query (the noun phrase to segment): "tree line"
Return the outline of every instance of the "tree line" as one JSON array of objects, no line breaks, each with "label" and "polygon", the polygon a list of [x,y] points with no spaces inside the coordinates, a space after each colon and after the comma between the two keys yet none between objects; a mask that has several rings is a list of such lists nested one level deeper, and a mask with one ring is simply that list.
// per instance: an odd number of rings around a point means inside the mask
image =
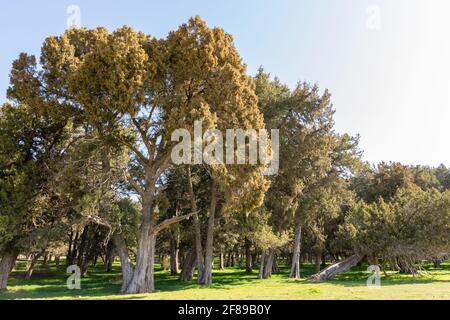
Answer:
[{"label": "tree line", "polygon": [[[432,260],[437,264],[450,254],[450,169],[442,165],[436,168],[388,163],[372,166],[362,161],[358,145],[359,137],[335,133],[331,95],[314,84],[299,82],[293,90],[261,69],[251,78],[230,36],[220,28],[210,28],[197,16],[161,40],[124,26],[111,33],[106,28],[71,29],[59,36],[48,37],[43,43],[40,58],[23,53],[13,62],[6,102],[0,108],[0,290],[6,290],[8,279],[19,255],[28,256],[27,277],[31,277],[36,261],[42,257],[79,266],[84,277],[89,266],[101,260],[109,272],[115,257],[121,260],[123,294],[147,293],[155,291],[154,272],[156,262],[181,281],[192,281],[196,274],[199,285],[210,285],[213,281],[213,263],[218,262],[220,267],[239,266],[251,272],[258,267],[260,278],[270,278],[282,263],[290,266],[290,278],[300,278],[303,262],[312,261],[316,272],[311,281],[325,280],[359,263],[381,264],[384,268],[419,274],[421,260]],[[192,164],[175,166],[171,161],[172,131],[182,128],[191,131],[196,120],[202,120],[205,128],[228,129],[279,129],[279,172],[271,177],[262,175],[263,165]],[[335,263],[327,269],[326,262]]]}]

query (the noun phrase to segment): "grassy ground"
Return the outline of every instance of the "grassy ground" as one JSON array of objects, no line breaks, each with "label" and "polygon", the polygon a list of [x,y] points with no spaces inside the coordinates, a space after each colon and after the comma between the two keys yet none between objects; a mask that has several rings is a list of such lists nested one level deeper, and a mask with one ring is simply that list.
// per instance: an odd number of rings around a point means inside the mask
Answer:
[{"label": "grassy ground", "polygon": [[[67,275],[63,266],[58,268],[52,264],[46,268],[38,268],[31,280],[24,280],[25,262],[20,261],[9,282],[9,291],[5,293],[0,293],[0,299],[171,299],[214,299],[234,299],[238,300],[253,299],[279,299],[284,300],[293,299],[297,300],[318,299],[450,299],[450,262],[443,264],[441,269],[434,269],[430,266],[425,266],[429,275],[419,278],[408,275],[401,275],[389,272],[388,277],[383,276],[381,280],[381,288],[367,288],[366,283],[368,275],[363,268],[342,274],[334,280],[319,284],[309,283],[303,279],[295,280],[287,278],[288,269],[283,269],[281,274],[274,275],[272,279],[262,280],[256,279],[256,273],[248,275],[240,269],[230,268],[224,271],[216,270],[214,274],[214,284],[206,288],[199,287],[195,282],[187,283],[180,282],[177,277],[172,277],[162,270],[158,270],[156,274],[156,293],[145,295],[125,296],[117,295],[120,288],[120,265],[115,265],[112,273],[104,273],[101,266],[90,269],[89,277],[82,279],[82,289],[70,291],[66,287]],[[311,266],[305,266],[302,271],[305,276],[311,275]]]}]

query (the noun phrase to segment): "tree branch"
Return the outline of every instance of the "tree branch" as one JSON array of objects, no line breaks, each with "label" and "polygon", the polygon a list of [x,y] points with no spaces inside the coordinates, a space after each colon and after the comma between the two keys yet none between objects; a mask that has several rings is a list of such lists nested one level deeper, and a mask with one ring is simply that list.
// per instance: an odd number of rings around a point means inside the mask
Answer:
[{"label": "tree branch", "polygon": [[186,215],[180,216],[176,216],[172,218],[168,219],[167,219],[159,224],[155,227],[155,234],[159,234],[158,233],[174,224],[178,223],[182,221],[190,219],[193,215],[199,213],[197,212],[193,212],[191,213]]},{"label": "tree branch", "polygon": [[144,189],[140,186],[139,185],[132,177],[128,171],[129,170],[126,170],[125,175],[127,180],[135,191],[142,197],[144,197],[144,193],[145,193]]}]

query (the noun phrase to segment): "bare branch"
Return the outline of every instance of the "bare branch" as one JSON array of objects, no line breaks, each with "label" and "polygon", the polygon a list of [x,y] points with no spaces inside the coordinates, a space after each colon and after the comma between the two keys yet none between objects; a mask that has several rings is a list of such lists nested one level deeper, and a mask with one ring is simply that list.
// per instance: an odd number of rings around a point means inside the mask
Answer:
[{"label": "bare branch", "polygon": [[168,219],[165,220],[155,227],[155,234],[159,234],[158,233],[174,224],[178,223],[182,221],[190,219],[193,215],[197,214],[199,212],[193,212],[191,213],[186,215],[180,216],[176,216],[172,218]]},{"label": "bare branch", "polygon": [[142,197],[144,197],[144,193],[145,193],[144,189],[140,186],[139,185],[132,177],[128,170],[126,170],[125,175],[127,180],[135,191]]}]

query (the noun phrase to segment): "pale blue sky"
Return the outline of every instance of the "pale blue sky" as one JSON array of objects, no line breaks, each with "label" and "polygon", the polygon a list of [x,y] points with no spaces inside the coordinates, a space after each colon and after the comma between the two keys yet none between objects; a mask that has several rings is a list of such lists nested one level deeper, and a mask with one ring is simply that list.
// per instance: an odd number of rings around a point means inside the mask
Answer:
[{"label": "pale blue sky", "polygon": [[69,15],[65,11],[71,3],[81,8],[81,25],[86,27],[105,26],[112,30],[124,24],[158,37],[162,37],[192,16],[198,14],[212,26],[220,26],[233,35],[238,49],[253,75],[260,65],[293,87],[299,79],[314,82],[331,91],[336,111],[336,125],[338,132],[361,133],[361,147],[365,153],[364,158],[370,162],[397,161],[409,164],[450,165],[450,79],[450,1],[442,0],[234,0],[159,1],[149,0],[107,1],[15,0],[1,3],[0,11],[0,102],[4,102],[11,62],[22,51],[38,54],[44,37],[63,33]]}]

